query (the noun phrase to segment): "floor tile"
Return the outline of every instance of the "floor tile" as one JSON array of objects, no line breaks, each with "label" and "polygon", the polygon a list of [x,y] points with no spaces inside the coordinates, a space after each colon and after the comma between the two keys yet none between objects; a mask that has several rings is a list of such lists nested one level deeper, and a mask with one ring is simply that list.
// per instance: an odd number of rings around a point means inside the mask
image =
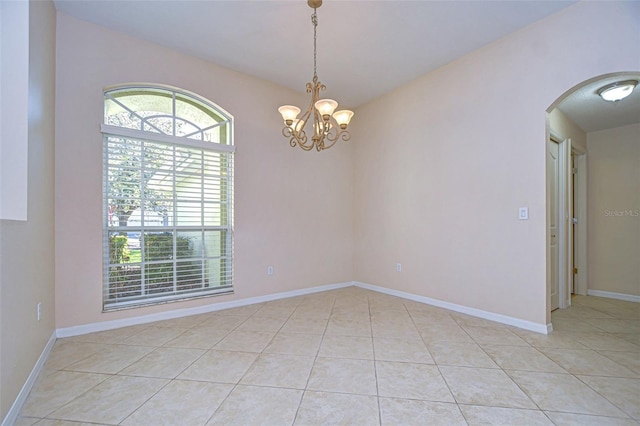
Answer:
[{"label": "floor tile", "polygon": [[498,365],[475,343],[451,342],[431,342],[427,346],[437,364],[442,365],[460,366],[486,368],[498,368]]},{"label": "floor tile", "polygon": [[326,308],[324,307],[313,307],[307,308],[298,306],[291,316],[290,316],[288,321],[291,320],[322,320],[326,322],[329,318],[331,314],[331,307]]},{"label": "floor tile", "polygon": [[596,351],[600,354],[610,359],[619,364],[624,366],[633,371],[637,374],[640,374],[640,355],[636,352],[607,351]]},{"label": "floor tile", "polygon": [[492,407],[469,405],[459,405],[467,421],[470,426],[481,425],[510,425],[543,426],[553,426],[554,424],[541,410],[518,409],[512,408]]},{"label": "floor tile", "polygon": [[419,334],[417,329],[407,312],[396,316],[389,316],[385,317],[379,314],[377,318],[373,316],[371,321],[372,333],[374,337],[401,338],[419,338]]},{"label": "floor tile", "polygon": [[315,356],[317,352],[323,335],[313,334],[291,333],[279,332],[264,350],[267,353],[275,353],[295,355]]},{"label": "floor tile", "polygon": [[168,380],[152,378],[113,376],[66,405],[47,416],[54,419],[90,422],[97,423],[118,424],[134,411],[169,382]]},{"label": "floor tile", "polygon": [[47,375],[41,375],[37,380],[21,412],[22,416],[37,417],[44,417],[48,414],[76,398],[110,377],[109,375],[100,374],[62,371],[58,371],[53,374]]},{"label": "floor tile", "polygon": [[406,362],[418,363],[435,364],[432,357],[424,343],[420,338],[416,339],[409,339],[387,338],[374,337],[373,341],[376,360]]},{"label": "floor tile", "polygon": [[600,375],[620,377],[638,377],[635,373],[627,368],[592,350],[553,349],[541,348],[542,352],[567,371],[573,374]]},{"label": "floor tile", "polygon": [[293,423],[303,392],[300,390],[238,385],[231,393],[218,409],[207,425],[222,425],[226,426],[235,425],[243,426],[248,425],[289,425]]},{"label": "floor tile", "polygon": [[376,369],[378,384],[378,395],[386,397],[415,399],[444,402],[455,402],[448,388],[437,367],[434,365],[403,363],[384,361],[376,361]]},{"label": "floor tile", "polygon": [[105,346],[102,350],[66,367],[67,370],[85,372],[89,372],[109,374],[115,374],[137,361],[155,349],[148,346],[137,346],[117,344]]},{"label": "floor tile", "polygon": [[602,330],[611,333],[617,333],[640,332],[640,320],[612,319],[590,319],[585,321],[592,325],[597,327]]},{"label": "floor tile", "polygon": [[193,328],[204,327],[213,327],[219,330],[232,331],[245,321],[248,317],[247,316],[231,315],[221,313],[222,311],[214,313],[208,318],[204,321],[200,323]]},{"label": "floor tile", "polygon": [[331,392],[350,393],[368,395],[377,395],[376,382],[376,375],[373,361],[367,360],[360,360],[329,358],[324,358],[318,357],[313,367],[307,388],[310,390]]},{"label": "floor tile", "polygon": [[330,317],[325,334],[330,335],[360,336],[371,337],[371,326],[369,321],[361,321],[349,319],[331,318]]},{"label": "floor tile", "polygon": [[108,345],[96,343],[68,341],[64,339],[59,339],[56,343],[47,360],[44,367],[45,374],[49,374],[67,367],[92,355],[97,352],[100,352],[106,349]]},{"label": "floor tile", "polygon": [[[290,317],[281,329],[282,332],[291,333],[319,334],[323,334],[327,324],[328,320],[324,319],[305,317],[296,317],[294,313],[294,316]],[[327,319],[329,316],[327,313]]]},{"label": "floor tile", "polygon": [[277,354],[262,354],[257,359],[241,380],[240,384],[303,389],[306,387],[314,361],[314,357],[293,355]]},{"label": "floor tile", "polygon": [[304,395],[294,423],[296,425],[304,426],[329,425],[375,425],[379,424],[378,402],[375,396],[330,393],[307,391]]},{"label": "floor tile", "polygon": [[205,350],[199,349],[171,348],[158,348],[120,372],[119,374],[124,375],[163,378],[173,379],[182,372],[201,356],[205,353]]},{"label": "floor tile", "polygon": [[566,318],[568,319],[555,320],[555,322],[552,318],[552,322],[554,331],[573,332],[573,333],[578,332],[583,333],[602,332],[603,330],[593,325],[588,323],[582,319],[578,319]]},{"label": "floor tile", "polygon": [[223,339],[214,346],[214,349],[231,351],[254,352],[261,352],[269,343],[275,334],[274,332],[254,331],[245,331],[235,330],[230,333]]},{"label": "floor tile", "polygon": [[640,346],[640,333],[616,333],[615,336],[619,338],[632,343],[636,345]]},{"label": "floor tile", "polygon": [[393,310],[403,312],[407,312],[405,305],[405,300],[393,296],[379,297],[379,294],[374,294],[369,296],[369,304],[372,312],[387,311],[391,311]]},{"label": "floor tile", "polygon": [[13,426],[31,426],[35,424],[40,421],[41,421],[41,419],[36,417],[29,417],[19,416],[16,420]]},{"label": "floor tile", "polygon": [[[101,425],[94,423],[78,422],[74,422],[62,420],[42,419],[33,425],[42,426],[97,426]],[[17,423],[13,426],[25,426],[26,424]]]},{"label": "floor tile", "polygon": [[182,334],[185,330],[184,328],[164,327],[160,327],[150,326],[143,331],[126,339],[121,343],[126,344],[144,346],[151,346],[156,347],[161,346],[165,343]]},{"label": "floor tile", "polygon": [[522,337],[526,342],[535,347],[539,348],[570,349],[587,349],[587,347],[575,340],[567,334],[560,331],[553,330],[552,334],[547,335],[536,333],[528,333]]},{"label": "floor tile", "polygon": [[374,359],[373,346],[372,339],[369,337],[353,336],[324,336],[317,356],[325,357],[338,358],[365,359]]},{"label": "floor tile", "polygon": [[614,318],[613,316],[604,312],[591,308],[584,306],[574,305],[566,309],[558,309],[552,313],[552,319],[572,318],[579,319],[609,319]]},{"label": "floor tile", "polygon": [[506,329],[500,329],[483,327],[467,326],[463,326],[464,329],[476,343],[483,344],[505,345],[522,346],[527,346],[528,344],[516,334]]},{"label": "floor tile", "polygon": [[545,411],[545,413],[555,424],[565,426],[638,426],[637,422],[631,419],[597,416],[580,414]]},{"label": "floor tile", "polygon": [[513,379],[542,410],[569,412],[581,414],[588,414],[619,417],[627,417],[625,414],[604,398],[572,375],[536,372],[510,371],[509,374]]},{"label": "floor tile", "polygon": [[234,385],[203,382],[174,380],[139,408],[121,424],[127,426],[135,426],[164,425],[168,426],[181,425],[204,425],[211,417],[222,402],[229,395]]},{"label": "floor tile", "polygon": [[442,326],[458,326],[458,323],[452,318],[450,314],[446,312],[442,312],[420,311],[419,312],[411,311],[410,314],[412,319],[414,323],[418,327],[427,327],[435,325]]},{"label": "floor tile", "polygon": [[486,319],[460,313],[451,313],[451,316],[458,324],[464,328],[469,327],[477,327],[495,329],[506,329],[509,327],[503,324],[493,321]]},{"label": "floor tile", "polygon": [[279,317],[256,316],[252,316],[238,326],[236,330],[264,331],[275,332],[279,331],[285,323],[287,319]]},{"label": "floor tile", "polygon": [[356,310],[358,309],[348,309],[334,309],[329,317],[329,321],[333,324],[332,328],[340,329],[343,326],[347,328],[364,328],[360,333],[370,332],[371,324],[370,313],[368,309]]},{"label": "floor tile", "polygon": [[572,338],[591,349],[598,350],[623,351],[636,352],[639,358],[640,356],[640,346],[619,338],[608,333],[570,333]]},{"label": "floor tile", "polygon": [[163,345],[165,347],[187,348],[196,349],[210,349],[224,338],[230,331],[220,330],[213,327],[200,327],[186,330],[181,334]]},{"label": "floor tile", "polygon": [[635,419],[640,420],[640,379],[622,378],[591,376],[576,376],[601,395],[603,396],[627,414]]},{"label": "floor tile", "polygon": [[278,318],[282,319],[286,321],[296,309],[295,305],[288,306],[286,305],[266,305],[264,306],[253,314],[254,317],[263,317]]},{"label": "floor tile", "polygon": [[566,373],[566,371],[535,348],[528,346],[507,346],[483,345],[482,347],[488,354],[502,369],[511,370],[537,371],[546,372]]},{"label": "floor tile", "polygon": [[370,311],[368,305],[364,304],[366,305],[357,306],[335,307],[332,309],[330,319],[335,321],[340,320],[350,320],[355,322],[359,322],[370,323]]},{"label": "floor tile", "polygon": [[467,425],[456,403],[448,403],[406,399],[390,398],[380,398],[380,406],[382,425],[419,425],[442,426],[460,426]]},{"label": "floor tile", "polygon": [[401,310],[389,310],[385,308],[374,309],[373,306],[370,310],[370,316],[372,324],[377,325],[387,325],[392,324],[396,325],[401,326],[413,325],[413,321],[409,313],[404,308],[403,306]]},{"label": "floor tile", "polygon": [[427,326],[422,326],[417,328],[425,343],[444,341],[461,342],[467,342],[474,343],[470,336],[458,325],[444,325],[435,324]]},{"label": "floor tile", "polygon": [[456,400],[459,404],[484,405],[513,408],[537,408],[533,402],[524,394],[508,375],[501,370],[443,366],[439,368]]},{"label": "floor tile", "polygon": [[84,342],[114,344],[122,343],[126,339],[139,333],[150,326],[146,324],[138,325],[97,332],[87,334],[64,338],[65,341]]},{"label": "floor tile", "polygon": [[238,383],[238,382],[258,357],[257,353],[234,352],[228,351],[210,350],[179,375],[177,379],[207,381],[225,383]]},{"label": "floor tile", "polygon": [[263,304],[252,304],[238,307],[225,309],[216,311],[211,314],[218,316],[229,316],[242,317],[246,319],[262,308]]},{"label": "floor tile", "polygon": [[210,318],[212,314],[208,313],[204,314],[198,314],[181,317],[165,320],[155,322],[151,324],[156,327],[160,327],[179,328],[188,329],[197,326],[206,320]]}]

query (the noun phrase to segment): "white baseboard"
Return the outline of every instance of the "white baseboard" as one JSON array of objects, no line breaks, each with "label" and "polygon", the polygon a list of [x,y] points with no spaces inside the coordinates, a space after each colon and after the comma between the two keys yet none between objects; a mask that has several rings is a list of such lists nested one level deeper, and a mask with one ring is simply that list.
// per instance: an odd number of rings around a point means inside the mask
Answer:
[{"label": "white baseboard", "polygon": [[552,324],[541,324],[491,312],[443,301],[383,287],[359,282],[354,282],[355,286],[366,289],[403,298],[406,299],[439,307],[477,317],[516,327],[519,328],[544,334],[548,334],[552,332]]},{"label": "white baseboard", "polygon": [[134,317],[76,326],[61,328],[57,329],[56,336],[60,338],[73,336],[108,330],[135,325],[143,324],[193,315],[214,312],[220,310],[238,307],[304,295],[336,289],[352,286],[353,282],[344,282],[278,293],[261,296],[247,298],[226,302],[217,303],[190,308],[179,309],[163,312]]},{"label": "white baseboard", "polygon": [[192,315],[214,312],[220,310],[260,303],[347,287],[354,285],[358,287],[415,301],[443,308],[481,318],[544,334],[552,333],[552,324],[540,324],[516,318],[439,300],[361,282],[344,282],[278,293],[195,307],[175,310],[141,316],[57,329],[56,336],[60,338],[80,335],[130,326],[177,318]]},{"label": "white baseboard", "polygon": [[590,296],[595,296],[608,298],[633,302],[640,303],[640,296],[605,291],[589,289],[586,294]]},{"label": "white baseboard", "polygon": [[56,334],[55,330],[46,345],[32,370],[4,419],[2,422],[2,426],[9,426],[15,423],[26,400],[38,377],[43,368],[46,361],[56,341]]}]

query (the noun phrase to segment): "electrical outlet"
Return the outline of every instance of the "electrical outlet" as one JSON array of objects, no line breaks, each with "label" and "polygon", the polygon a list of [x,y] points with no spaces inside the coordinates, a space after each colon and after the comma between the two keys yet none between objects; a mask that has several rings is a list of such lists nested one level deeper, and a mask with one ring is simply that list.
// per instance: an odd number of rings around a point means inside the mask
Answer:
[{"label": "electrical outlet", "polygon": [[37,320],[40,321],[41,319],[41,303],[40,301],[37,305]]},{"label": "electrical outlet", "polygon": [[396,271],[398,272],[402,272],[402,267],[401,263],[397,263],[396,266]]},{"label": "electrical outlet", "polygon": [[269,275],[273,275],[274,274],[274,270],[273,266],[268,266],[267,270],[267,274]]}]

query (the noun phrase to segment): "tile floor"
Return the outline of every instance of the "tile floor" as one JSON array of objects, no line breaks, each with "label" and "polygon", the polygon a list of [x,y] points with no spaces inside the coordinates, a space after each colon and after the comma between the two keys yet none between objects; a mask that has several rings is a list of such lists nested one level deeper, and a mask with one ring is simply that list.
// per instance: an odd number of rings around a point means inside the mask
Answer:
[{"label": "tile floor", "polygon": [[17,425],[59,426],[85,424],[120,425],[378,425],[640,425],[640,304],[593,297],[575,297],[571,308],[553,313],[554,332],[547,336],[351,286],[339,290],[58,340],[22,411]]}]

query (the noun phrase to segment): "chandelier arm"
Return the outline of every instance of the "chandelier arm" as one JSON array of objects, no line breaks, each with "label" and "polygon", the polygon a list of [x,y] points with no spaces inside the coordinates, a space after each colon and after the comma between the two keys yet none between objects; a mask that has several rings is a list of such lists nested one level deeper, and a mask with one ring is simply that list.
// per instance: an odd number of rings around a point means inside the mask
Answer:
[{"label": "chandelier arm", "polygon": [[351,136],[348,130],[340,128],[336,121],[332,118],[330,121],[330,130],[326,134],[326,140],[331,143],[325,145],[324,148],[325,149],[332,147],[339,140],[345,141],[345,142],[350,140]]},{"label": "chandelier arm", "polygon": [[[310,151],[315,146],[312,144],[308,145],[300,143],[296,144],[305,151]],[[295,144],[291,145],[291,141],[290,140],[290,145],[293,147],[295,147]]]}]

